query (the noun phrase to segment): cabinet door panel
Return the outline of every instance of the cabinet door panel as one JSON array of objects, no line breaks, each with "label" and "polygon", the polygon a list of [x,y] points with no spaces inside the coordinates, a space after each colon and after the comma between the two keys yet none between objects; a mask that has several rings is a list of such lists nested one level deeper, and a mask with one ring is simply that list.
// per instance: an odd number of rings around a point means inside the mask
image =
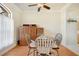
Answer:
[{"label": "cabinet door panel", "polygon": [[34,26],[30,25],[30,33],[31,39],[35,40],[37,36],[36,31],[36,26]]},{"label": "cabinet door panel", "polygon": [[43,34],[44,33],[44,29],[42,28],[37,28],[37,37]]},{"label": "cabinet door panel", "polygon": [[27,45],[26,39],[24,33],[24,28],[22,27],[20,27],[19,32],[19,45],[23,45],[21,46]]}]

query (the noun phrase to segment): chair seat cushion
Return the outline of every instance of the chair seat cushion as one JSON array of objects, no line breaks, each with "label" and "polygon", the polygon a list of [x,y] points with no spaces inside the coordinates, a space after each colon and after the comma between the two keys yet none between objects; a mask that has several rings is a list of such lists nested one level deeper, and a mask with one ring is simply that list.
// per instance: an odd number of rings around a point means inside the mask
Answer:
[{"label": "chair seat cushion", "polygon": [[36,47],[36,45],[35,41],[31,40],[30,47]]}]

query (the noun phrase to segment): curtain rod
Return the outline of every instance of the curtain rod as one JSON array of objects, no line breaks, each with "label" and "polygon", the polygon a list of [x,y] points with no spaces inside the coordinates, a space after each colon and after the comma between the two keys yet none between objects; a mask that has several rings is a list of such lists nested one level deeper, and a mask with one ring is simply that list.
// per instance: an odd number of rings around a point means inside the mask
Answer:
[{"label": "curtain rod", "polygon": [[0,7],[2,11],[0,14],[2,14],[6,12],[6,11],[1,5]]},{"label": "curtain rod", "polygon": [[9,15],[6,15],[11,18],[12,18],[12,14],[11,10],[7,7],[4,5],[6,4],[0,3],[0,7],[4,10],[5,10],[4,12],[0,13],[1,14],[5,13],[5,12]]},{"label": "curtain rod", "polygon": [[12,13],[10,11],[4,4],[0,3],[0,7],[6,11],[8,13]]}]

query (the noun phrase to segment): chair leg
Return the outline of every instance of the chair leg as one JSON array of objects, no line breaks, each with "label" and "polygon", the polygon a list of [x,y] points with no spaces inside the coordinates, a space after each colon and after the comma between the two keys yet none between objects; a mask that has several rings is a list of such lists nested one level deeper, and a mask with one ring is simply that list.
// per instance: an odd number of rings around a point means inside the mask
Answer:
[{"label": "chair leg", "polygon": [[35,53],[32,55],[37,56],[38,56],[38,52],[36,48],[33,52]]},{"label": "chair leg", "polygon": [[53,56],[55,56],[55,52],[51,51],[49,54],[51,57],[52,55],[53,53]]},{"label": "chair leg", "polygon": [[36,51],[36,56],[38,56],[38,51]]},{"label": "chair leg", "polygon": [[36,53],[35,54],[36,50],[35,49],[32,51],[31,52],[31,48],[30,47],[27,55],[28,57],[32,52],[33,54],[34,57]]},{"label": "chair leg", "polygon": [[59,55],[58,49],[57,48],[56,50],[58,57]]},{"label": "chair leg", "polygon": [[36,50],[33,51],[33,56],[35,56],[35,52]]},{"label": "chair leg", "polygon": [[28,57],[30,53],[30,47],[27,55]]},{"label": "chair leg", "polygon": [[36,48],[36,56],[38,56],[38,50]]}]

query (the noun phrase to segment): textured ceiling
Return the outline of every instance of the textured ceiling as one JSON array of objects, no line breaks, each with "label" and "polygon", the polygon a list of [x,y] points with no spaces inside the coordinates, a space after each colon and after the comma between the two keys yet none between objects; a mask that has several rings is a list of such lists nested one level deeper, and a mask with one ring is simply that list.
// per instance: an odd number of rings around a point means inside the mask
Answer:
[{"label": "textured ceiling", "polygon": [[[35,3],[15,3],[16,6],[20,9],[24,11],[29,10],[37,10],[37,7],[36,6],[30,7],[28,7],[28,5],[33,4]],[[58,10],[62,8],[67,4],[63,3],[47,3],[47,5],[51,7],[52,10]]]}]

